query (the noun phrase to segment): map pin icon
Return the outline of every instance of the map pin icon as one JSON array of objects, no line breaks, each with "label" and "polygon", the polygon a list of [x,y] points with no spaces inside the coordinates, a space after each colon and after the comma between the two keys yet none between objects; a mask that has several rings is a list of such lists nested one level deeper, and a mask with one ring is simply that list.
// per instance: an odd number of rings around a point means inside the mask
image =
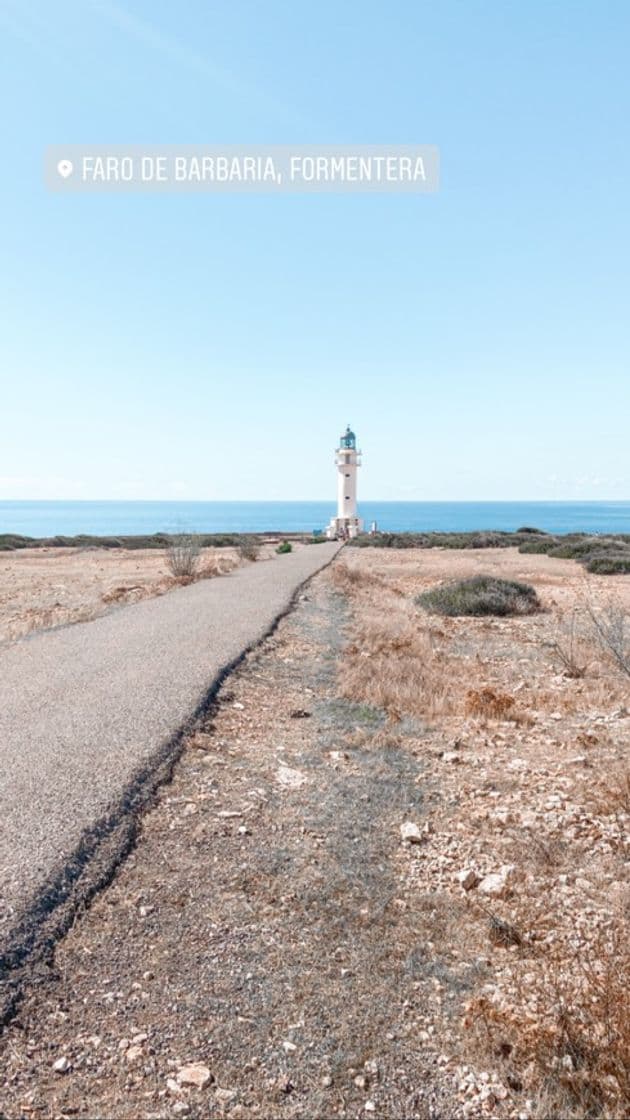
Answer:
[{"label": "map pin icon", "polygon": [[57,170],[60,176],[64,179],[68,178],[72,174],[73,170],[73,165],[71,161],[67,159],[63,159],[58,162],[57,166]]}]

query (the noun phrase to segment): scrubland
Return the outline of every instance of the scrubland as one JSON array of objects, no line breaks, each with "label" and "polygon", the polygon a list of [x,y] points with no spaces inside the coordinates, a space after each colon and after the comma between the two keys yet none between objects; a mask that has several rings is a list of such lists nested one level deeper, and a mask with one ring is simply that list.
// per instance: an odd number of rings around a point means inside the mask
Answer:
[{"label": "scrubland", "polygon": [[[464,1116],[498,1111],[542,1117],[624,1116],[630,1109],[630,1018],[626,994],[630,986],[630,891],[628,881],[628,826],[630,806],[630,580],[590,575],[572,561],[513,550],[480,552],[345,550],[333,574],[338,589],[351,600],[353,619],[339,674],[339,688],[345,698],[383,710],[394,728],[410,716],[431,726],[432,736],[411,741],[402,730],[399,737],[424,760],[424,780],[433,790],[433,810],[400,857],[408,888],[426,899],[425,933],[440,959],[465,972],[476,959],[480,972],[455,1015],[451,1008],[440,1029],[449,1068],[453,1068]],[[441,617],[422,608],[423,594],[443,582],[482,574],[530,583],[539,596],[541,611],[509,618]],[[436,1013],[439,1020],[442,994],[437,984]]]},{"label": "scrubland", "polygon": [[[383,1117],[440,1120],[476,1117],[616,1120],[630,1114],[628,989],[630,980],[628,859],[630,688],[626,664],[630,579],[590,574],[574,560],[509,549],[343,549],[332,566],[313,580],[287,618],[226,680],[208,714],[199,723],[151,810],[138,823],[134,850],[36,973],[0,1042],[2,1109],[6,1117],[241,1118]],[[423,597],[443,584],[481,577],[485,607],[503,595],[501,580],[535,589],[516,593],[529,609],[515,615],[445,616],[425,610]]]}]

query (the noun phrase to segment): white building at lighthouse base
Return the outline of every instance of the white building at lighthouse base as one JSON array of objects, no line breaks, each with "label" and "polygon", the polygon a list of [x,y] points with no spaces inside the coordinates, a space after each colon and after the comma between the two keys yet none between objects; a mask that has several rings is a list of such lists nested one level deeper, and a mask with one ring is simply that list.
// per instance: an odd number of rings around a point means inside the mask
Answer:
[{"label": "white building at lighthouse base", "polygon": [[357,517],[351,518],[347,518],[333,517],[326,530],[326,534],[327,538],[332,540],[347,539],[353,538],[363,532],[363,520]]}]

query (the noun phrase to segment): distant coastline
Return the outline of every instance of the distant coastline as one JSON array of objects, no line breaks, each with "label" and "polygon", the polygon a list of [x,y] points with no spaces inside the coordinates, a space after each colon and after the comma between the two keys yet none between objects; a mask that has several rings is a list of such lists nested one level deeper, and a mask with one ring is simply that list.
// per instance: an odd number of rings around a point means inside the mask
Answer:
[{"label": "distant coastline", "polygon": [[[62,535],[139,535],[185,531],[204,533],[307,533],[323,529],[334,513],[335,501],[202,502],[184,501],[4,501],[0,502],[0,534],[12,533],[40,538]],[[630,501],[414,502],[384,502],[359,500],[360,513],[367,529],[374,520],[380,530],[392,532],[458,532],[492,530],[513,532],[526,524],[551,533],[630,533]]]}]

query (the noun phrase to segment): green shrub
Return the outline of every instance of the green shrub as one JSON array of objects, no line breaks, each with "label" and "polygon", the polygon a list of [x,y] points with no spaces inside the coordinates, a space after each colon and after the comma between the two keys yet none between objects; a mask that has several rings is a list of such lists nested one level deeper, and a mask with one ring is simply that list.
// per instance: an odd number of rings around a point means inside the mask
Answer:
[{"label": "green shrub", "polygon": [[501,534],[489,531],[473,534],[470,538],[468,542],[464,547],[475,549],[504,547],[505,543]]},{"label": "green shrub", "polygon": [[550,551],[549,555],[555,558],[580,560],[584,557],[611,551],[615,552],[619,551],[619,542],[611,538],[600,538],[593,536],[584,536],[579,538],[568,538],[560,543]]},{"label": "green shrub", "polygon": [[429,612],[449,616],[475,616],[492,615],[499,616],[532,614],[542,609],[534,587],[520,582],[503,580],[492,576],[477,576],[470,579],[443,584],[418,596],[415,601]]},{"label": "green shrub", "polygon": [[533,539],[523,542],[519,547],[519,553],[524,554],[548,554],[558,543],[557,539],[553,537],[542,539]]},{"label": "green shrub", "polygon": [[606,575],[630,573],[630,548],[627,552],[618,554],[605,554],[593,555],[584,561],[587,570],[592,573]]},{"label": "green shrub", "polygon": [[351,546],[357,547],[394,548],[398,549],[409,548],[441,548],[458,550],[465,549],[498,548],[516,547],[521,544],[529,543],[534,534],[534,530],[517,533],[513,533],[495,530],[483,530],[474,532],[453,532],[449,533],[433,532],[420,533],[408,532],[381,532],[374,535],[362,534],[350,541]]},{"label": "green shrub", "polygon": [[290,553],[294,550],[292,544],[288,541],[284,539],[278,546],[275,550],[277,554],[283,554]]},{"label": "green shrub", "polygon": [[7,533],[9,534],[0,534],[0,551],[12,551],[18,549],[32,547],[35,543],[33,539],[22,535]]},{"label": "green shrub", "polygon": [[[0,551],[9,551],[21,548],[39,548],[43,547],[74,548],[96,547],[112,549],[121,548],[130,550],[149,549],[168,549],[181,534],[175,533],[158,532],[153,534],[106,536],[79,534],[75,536],[58,535],[44,538],[32,538],[14,534],[0,534]],[[192,533],[187,535],[194,538],[199,548],[213,547],[218,548],[228,547],[239,548],[244,535],[235,533]],[[255,539],[246,534],[246,541]]]}]

